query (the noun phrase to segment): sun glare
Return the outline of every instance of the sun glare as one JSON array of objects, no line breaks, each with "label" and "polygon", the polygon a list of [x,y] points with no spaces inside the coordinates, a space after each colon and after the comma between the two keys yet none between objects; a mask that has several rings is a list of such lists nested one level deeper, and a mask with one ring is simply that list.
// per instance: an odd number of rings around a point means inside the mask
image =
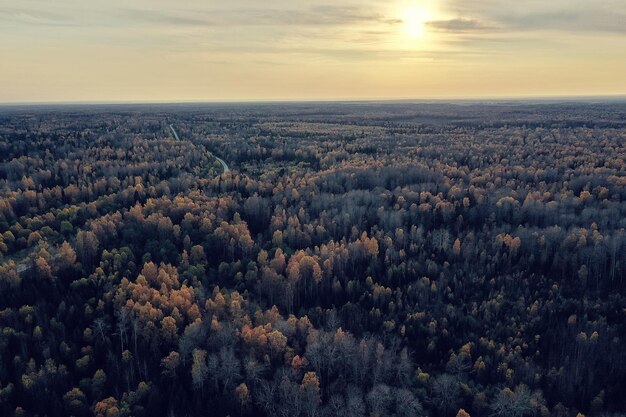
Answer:
[{"label": "sun glare", "polygon": [[408,36],[413,39],[418,39],[423,37],[426,32],[426,23],[434,17],[431,12],[425,8],[417,5],[408,7],[404,12],[402,18],[405,30]]}]

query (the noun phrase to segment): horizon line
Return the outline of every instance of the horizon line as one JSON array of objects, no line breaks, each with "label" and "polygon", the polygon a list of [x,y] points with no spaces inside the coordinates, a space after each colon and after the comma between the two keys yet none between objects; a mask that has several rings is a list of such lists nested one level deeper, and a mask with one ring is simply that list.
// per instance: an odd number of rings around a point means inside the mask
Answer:
[{"label": "horizon line", "polygon": [[208,99],[174,100],[59,100],[39,101],[35,100],[13,101],[0,101],[0,106],[4,107],[15,106],[50,106],[81,105],[174,105],[197,104],[273,104],[338,103],[362,103],[423,102],[471,102],[516,101],[520,102],[527,101],[558,101],[579,102],[604,100],[613,101],[626,100],[626,93],[617,93],[615,94],[588,94],[566,95],[527,95],[495,96],[478,96],[403,98],[286,98],[248,99]]}]

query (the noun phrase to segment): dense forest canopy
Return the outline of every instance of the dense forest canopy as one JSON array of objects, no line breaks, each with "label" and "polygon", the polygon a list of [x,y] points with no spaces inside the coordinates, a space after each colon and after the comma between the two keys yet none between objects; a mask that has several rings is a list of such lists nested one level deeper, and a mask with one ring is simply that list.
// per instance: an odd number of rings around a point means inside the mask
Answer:
[{"label": "dense forest canopy", "polygon": [[[1,416],[307,416],[555,417],[624,414],[626,405],[626,103],[608,104],[347,103],[227,105],[3,107],[0,111],[0,412]],[[225,173],[216,156],[227,162],[232,171]]]}]

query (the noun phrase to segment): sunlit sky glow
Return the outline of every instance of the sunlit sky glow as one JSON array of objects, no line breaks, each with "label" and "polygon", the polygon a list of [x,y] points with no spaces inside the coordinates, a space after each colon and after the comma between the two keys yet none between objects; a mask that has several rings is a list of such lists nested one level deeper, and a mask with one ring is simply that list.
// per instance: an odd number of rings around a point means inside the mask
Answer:
[{"label": "sunlit sky glow", "polygon": [[191,101],[447,98],[585,95],[626,95],[626,1],[622,0],[337,0],[324,2],[305,0],[207,0],[166,1],[162,0],[0,0],[0,102],[47,101]]}]

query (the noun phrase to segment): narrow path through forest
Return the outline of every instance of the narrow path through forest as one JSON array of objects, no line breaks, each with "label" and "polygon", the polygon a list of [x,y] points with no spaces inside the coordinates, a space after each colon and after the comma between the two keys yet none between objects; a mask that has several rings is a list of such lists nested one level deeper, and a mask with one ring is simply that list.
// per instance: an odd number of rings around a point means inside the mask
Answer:
[{"label": "narrow path through forest", "polygon": [[[222,159],[212,154],[213,157],[222,165],[223,169],[223,173],[231,172],[230,171],[230,169],[226,162]],[[180,141],[180,139],[173,125],[174,124],[169,124],[170,129],[172,132],[175,139]]]},{"label": "narrow path through forest", "polygon": [[171,123],[169,126],[176,140],[180,140],[180,139],[175,129]]},{"label": "narrow path through forest", "polygon": [[228,166],[225,161],[220,158],[216,156],[215,157],[221,164],[224,170],[224,173],[230,172],[230,170]]}]

